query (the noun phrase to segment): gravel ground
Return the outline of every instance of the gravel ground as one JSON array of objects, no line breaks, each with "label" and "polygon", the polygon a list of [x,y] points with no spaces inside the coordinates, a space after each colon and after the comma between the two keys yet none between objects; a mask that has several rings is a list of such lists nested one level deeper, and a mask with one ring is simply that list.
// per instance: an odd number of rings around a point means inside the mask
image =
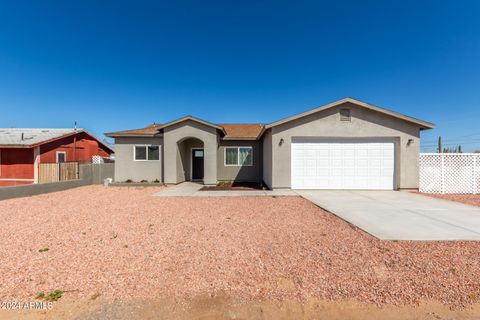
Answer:
[{"label": "gravel ground", "polygon": [[[0,286],[0,300],[30,300],[40,291],[63,290],[68,298],[86,298],[100,295],[106,298],[134,298],[145,299],[159,297],[189,298],[200,295],[228,294],[241,301],[269,299],[291,299],[302,301],[311,298],[334,300],[352,299],[381,304],[414,304],[422,300],[435,300],[455,308],[460,308],[480,300],[480,242],[402,242],[380,241],[364,233],[300,197],[152,197],[161,188],[149,188],[88,186],[66,191],[27,198],[0,201],[0,235],[5,242],[0,251],[0,272],[3,276]],[[48,251],[38,252],[46,247]]]},{"label": "gravel ground", "polygon": [[459,202],[475,206],[480,206],[480,195],[478,194],[434,194],[420,193],[423,195],[453,201]]}]

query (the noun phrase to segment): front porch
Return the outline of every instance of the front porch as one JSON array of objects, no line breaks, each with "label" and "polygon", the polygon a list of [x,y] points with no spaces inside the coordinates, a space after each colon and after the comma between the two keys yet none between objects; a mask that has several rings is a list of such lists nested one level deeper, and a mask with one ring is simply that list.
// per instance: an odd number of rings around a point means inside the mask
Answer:
[{"label": "front porch", "polygon": [[177,184],[188,181],[193,181],[208,185],[217,185],[217,162],[218,138],[216,129],[194,121],[187,120],[168,127],[164,128],[164,182],[167,184]]}]

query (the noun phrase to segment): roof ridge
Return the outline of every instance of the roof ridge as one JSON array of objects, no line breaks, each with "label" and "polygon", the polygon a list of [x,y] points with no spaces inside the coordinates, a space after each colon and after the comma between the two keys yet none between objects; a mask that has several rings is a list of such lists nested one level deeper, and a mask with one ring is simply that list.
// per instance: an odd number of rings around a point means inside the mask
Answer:
[{"label": "roof ridge", "polygon": [[263,123],[216,123],[219,125],[266,125]]}]

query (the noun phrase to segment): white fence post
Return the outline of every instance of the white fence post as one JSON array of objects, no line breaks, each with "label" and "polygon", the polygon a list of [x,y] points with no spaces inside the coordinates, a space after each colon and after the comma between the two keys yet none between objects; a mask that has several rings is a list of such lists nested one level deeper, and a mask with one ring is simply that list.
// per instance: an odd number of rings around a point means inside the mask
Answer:
[{"label": "white fence post", "polygon": [[443,153],[441,156],[441,193],[444,194],[445,192],[445,156]]},{"label": "white fence post", "polygon": [[473,156],[473,168],[472,177],[473,183],[472,187],[473,191],[473,194],[477,194],[478,192],[478,188],[477,179],[478,179],[477,175],[479,171],[477,168],[477,156]]}]

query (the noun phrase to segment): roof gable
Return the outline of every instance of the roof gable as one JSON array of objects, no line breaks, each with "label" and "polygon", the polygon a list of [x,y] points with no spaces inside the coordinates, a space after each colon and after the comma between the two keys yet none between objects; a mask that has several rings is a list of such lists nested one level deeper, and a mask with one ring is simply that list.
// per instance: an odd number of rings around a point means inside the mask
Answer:
[{"label": "roof gable", "polygon": [[264,128],[264,124],[220,124],[224,129],[226,133],[223,139],[226,140],[255,140],[259,138],[263,132]]},{"label": "roof gable", "polygon": [[383,108],[370,104],[351,98],[345,98],[313,109],[290,117],[285,118],[275,122],[269,124],[265,126],[266,129],[274,127],[297,119],[305,117],[312,114],[333,108],[348,102],[371,110],[375,111],[409,122],[419,125],[421,129],[431,129],[435,127],[435,125],[431,123],[411,117]]},{"label": "roof gable", "polygon": [[195,122],[208,126],[212,127],[221,131],[225,134],[224,128],[220,126],[206,121],[192,116],[191,115],[187,115],[187,116],[180,118],[164,124],[159,127],[159,129],[161,129],[180,123],[186,121],[190,121],[188,120]]}]

